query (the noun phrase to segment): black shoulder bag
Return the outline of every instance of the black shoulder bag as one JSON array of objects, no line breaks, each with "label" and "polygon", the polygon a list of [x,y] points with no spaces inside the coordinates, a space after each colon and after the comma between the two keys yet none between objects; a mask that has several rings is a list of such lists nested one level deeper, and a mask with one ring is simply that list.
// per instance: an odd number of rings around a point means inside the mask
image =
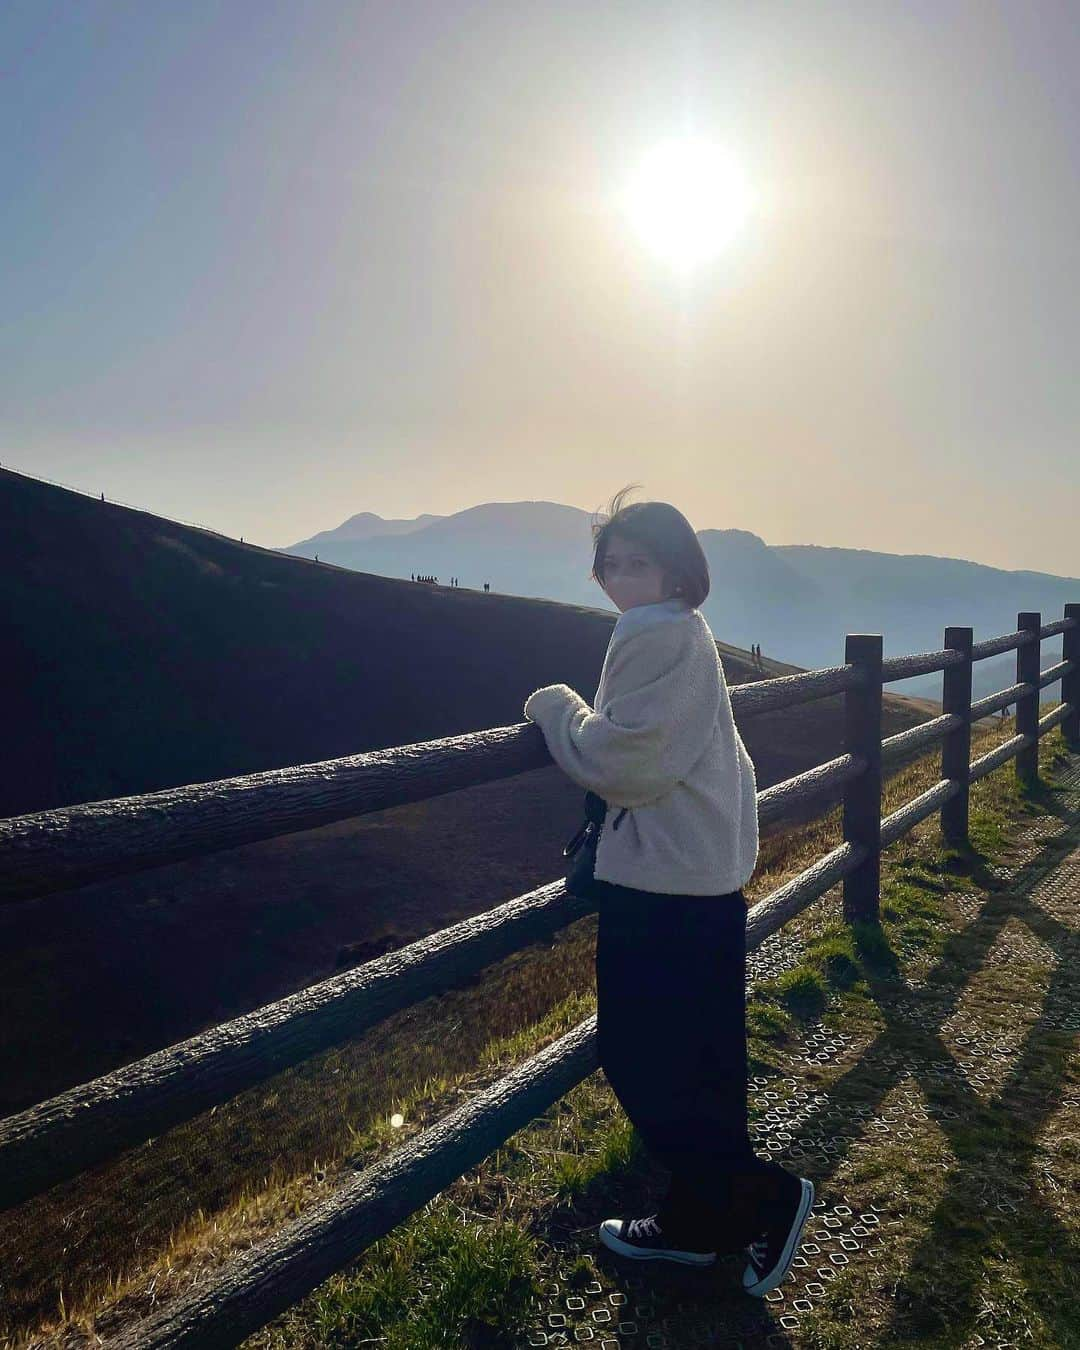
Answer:
[{"label": "black shoulder bag", "polygon": [[[564,846],[563,855],[571,860],[567,866],[565,885],[568,892],[580,898],[590,898],[593,892],[595,879],[594,873],[596,850],[602,828],[605,821],[608,804],[605,800],[588,789],[585,794],[585,805],[586,819],[570,841]],[[628,808],[623,808],[615,819],[612,829],[617,829],[623,815]]]}]

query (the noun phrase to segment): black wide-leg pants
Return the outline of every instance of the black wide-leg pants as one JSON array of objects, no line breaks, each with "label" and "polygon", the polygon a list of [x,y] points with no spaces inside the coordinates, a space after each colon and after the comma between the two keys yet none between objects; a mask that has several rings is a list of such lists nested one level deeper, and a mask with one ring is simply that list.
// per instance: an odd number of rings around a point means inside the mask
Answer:
[{"label": "black wide-leg pants", "polygon": [[671,1180],[658,1217],[664,1232],[693,1250],[735,1251],[755,1239],[799,1192],[799,1179],[776,1163],[756,1157],[748,1135],[747,1092],[745,898],[742,891],[712,896],[659,894],[595,880],[599,923],[596,954],[597,1034],[600,1063],[615,1094],[650,1155],[671,1171]]}]

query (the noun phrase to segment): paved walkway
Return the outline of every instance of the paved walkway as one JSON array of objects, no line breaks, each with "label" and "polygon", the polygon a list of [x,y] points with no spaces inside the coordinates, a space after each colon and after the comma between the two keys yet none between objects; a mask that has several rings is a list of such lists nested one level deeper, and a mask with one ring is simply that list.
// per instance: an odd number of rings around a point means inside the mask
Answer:
[{"label": "paved walkway", "polygon": [[[599,1350],[764,1347],[943,1345],[957,1346],[1080,1345],[1080,1300],[1061,1272],[1080,1272],[1078,1205],[1080,1096],[1076,1033],[1080,1030],[1080,755],[1057,778],[1057,813],[1036,817],[1013,837],[1015,864],[992,870],[1005,888],[951,891],[944,897],[951,920],[935,923],[945,947],[929,965],[900,952],[902,980],[873,990],[881,1021],[853,1035],[820,1021],[804,1035],[780,1074],[751,1082],[754,1146],[814,1180],[818,1195],[795,1266],[781,1286],[760,1302],[741,1294],[737,1284],[743,1262],[731,1255],[705,1273],[656,1262],[633,1266],[597,1247],[593,1230],[547,1235],[566,1263],[546,1289],[546,1303],[522,1346],[594,1344]],[[797,963],[799,945],[781,932],[750,956],[751,979]],[[594,1263],[596,1280],[570,1284],[570,1265],[581,1255]],[[839,888],[818,905],[839,910]]]}]

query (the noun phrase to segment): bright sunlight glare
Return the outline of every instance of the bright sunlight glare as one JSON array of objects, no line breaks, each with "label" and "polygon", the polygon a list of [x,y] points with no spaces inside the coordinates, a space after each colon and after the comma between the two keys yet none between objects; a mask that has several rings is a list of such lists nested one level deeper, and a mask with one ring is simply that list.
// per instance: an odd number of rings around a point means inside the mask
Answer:
[{"label": "bright sunlight glare", "polygon": [[625,192],[624,207],[639,236],[661,256],[676,267],[688,268],[716,256],[739,232],[748,214],[752,199],[739,163],[733,156],[699,139],[675,139],[659,144],[645,157]]}]

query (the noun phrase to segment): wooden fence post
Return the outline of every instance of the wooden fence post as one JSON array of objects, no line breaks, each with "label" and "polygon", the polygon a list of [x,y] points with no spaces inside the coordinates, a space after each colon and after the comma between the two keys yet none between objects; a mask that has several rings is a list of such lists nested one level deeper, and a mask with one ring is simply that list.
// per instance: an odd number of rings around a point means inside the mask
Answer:
[{"label": "wooden fence post", "polygon": [[1080,750],[1080,673],[1080,603],[1067,603],[1064,608],[1064,617],[1076,619],[1076,626],[1063,632],[1062,660],[1072,660],[1076,668],[1062,678],[1061,691],[1062,702],[1071,704],[1073,710],[1060,724],[1065,743],[1073,750]]},{"label": "wooden fence post", "polygon": [[942,714],[957,713],[963,720],[961,725],[944,736],[942,742],[941,777],[956,781],[960,790],[941,807],[941,828],[944,841],[955,847],[965,846],[969,840],[969,777],[971,730],[970,723],[973,631],[972,627],[945,627],[944,646],[964,653],[965,661],[944,668]]},{"label": "wooden fence post", "polygon": [[866,760],[867,769],[845,786],[842,807],[844,840],[867,847],[870,854],[859,867],[844,877],[843,885],[843,912],[845,921],[879,923],[881,784],[881,724],[883,639],[881,634],[847,634],[845,646],[845,662],[865,667],[867,679],[861,687],[845,690],[845,750]]},{"label": "wooden fence post", "polygon": [[[1020,750],[1015,758],[1017,784],[1035,786],[1038,780],[1038,724],[1040,691],[1037,687],[1032,693],[1018,698],[1016,705],[1017,734],[1032,734],[1036,739],[1032,744]],[[1037,640],[1017,647],[1016,680],[1037,684],[1041,670],[1041,641]],[[1041,627],[1041,612],[1019,612],[1017,624],[1018,631],[1033,630],[1037,635]]]}]

